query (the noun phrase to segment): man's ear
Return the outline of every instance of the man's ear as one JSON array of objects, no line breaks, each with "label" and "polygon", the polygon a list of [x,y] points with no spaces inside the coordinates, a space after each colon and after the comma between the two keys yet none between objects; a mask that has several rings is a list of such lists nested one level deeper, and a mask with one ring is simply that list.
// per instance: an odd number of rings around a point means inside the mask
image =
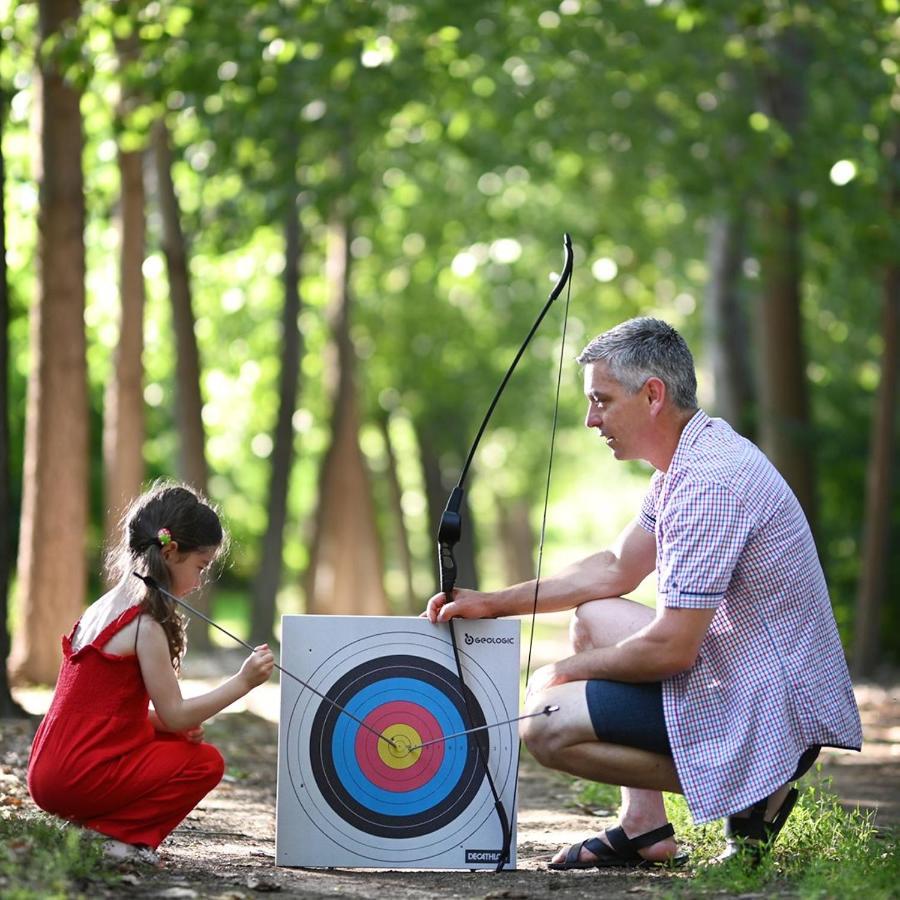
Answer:
[{"label": "man's ear", "polygon": [[655,376],[651,376],[645,383],[646,398],[650,409],[651,415],[658,415],[663,408],[665,404],[667,396],[667,389],[665,383],[659,378]]}]

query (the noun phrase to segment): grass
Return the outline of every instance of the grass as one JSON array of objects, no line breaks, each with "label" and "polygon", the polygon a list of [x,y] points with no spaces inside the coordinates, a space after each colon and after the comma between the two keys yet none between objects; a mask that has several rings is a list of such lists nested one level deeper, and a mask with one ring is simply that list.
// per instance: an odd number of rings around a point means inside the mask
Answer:
[{"label": "grass", "polygon": [[[722,824],[693,825],[683,796],[666,795],[666,808],[682,847],[691,854],[690,870],[667,883],[666,889],[672,897],[701,897],[719,895],[787,896],[801,898],[865,898],[869,900],[887,900],[900,896],[900,841],[896,832],[875,830],[872,813],[844,809],[830,788],[830,782],[821,780],[803,786],[798,803],[770,853],[756,867],[741,858],[719,865],[710,864],[724,849]],[[616,809],[618,802],[618,789],[603,785],[587,784],[579,795],[580,802],[587,806]]]},{"label": "grass", "polygon": [[120,875],[110,870],[101,853],[100,842],[87,836],[79,829],[41,815],[36,816],[13,814],[0,816],[0,895],[6,900],[52,900],[90,897],[97,894],[98,883],[110,885],[119,880]]}]

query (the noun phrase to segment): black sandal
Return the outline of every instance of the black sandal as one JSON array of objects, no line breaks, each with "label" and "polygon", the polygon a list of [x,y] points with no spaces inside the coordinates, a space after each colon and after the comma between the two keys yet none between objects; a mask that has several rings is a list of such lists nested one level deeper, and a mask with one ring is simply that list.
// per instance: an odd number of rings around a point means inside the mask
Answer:
[{"label": "black sandal", "polygon": [[[569,846],[564,861],[548,863],[548,869],[559,871],[563,870],[622,867],[629,868],[647,868],[657,866],[678,866],[686,863],[687,855],[680,854],[663,861],[653,861],[642,858],[637,851],[674,835],[674,829],[670,822],[661,827],[630,839],[620,826],[604,830],[609,845],[597,837]],[[586,849],[597,858],[592,861],[583,861],[579,859],[582,848]]]},{"label": "black sandal", "polygon": [[771,822],[765,820],[768,798],[759,801],[751,807],[750,815],[746,817],[729,816],[726,820],[725,831],[727,849],[718,859],[723,861],[745,853],[754,864],[758,864],[764,854],[772,845],[785,824],[797,801],[800,792],[795,788],[791,788]]}]

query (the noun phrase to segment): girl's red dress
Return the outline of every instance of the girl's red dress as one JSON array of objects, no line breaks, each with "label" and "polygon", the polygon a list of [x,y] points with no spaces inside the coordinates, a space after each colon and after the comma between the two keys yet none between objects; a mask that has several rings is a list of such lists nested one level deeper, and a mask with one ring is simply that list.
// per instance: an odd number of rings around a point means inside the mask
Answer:
[{"label": "girl's red dress", "polygon": [[148,718],[149,699],[136,655],[112,655],[100,649],[141,612],[138,606],[133,606],[103,630],[93,642],[73,652],[71,634],[62,638],[63,659],[52,703],[34,738],[28,770],[28,785],[32,798],[40,808],[120,841],[155,848],[220,780],[225,767],[221,754],[210,744],[192,743],[178,735],[156,731]]}]

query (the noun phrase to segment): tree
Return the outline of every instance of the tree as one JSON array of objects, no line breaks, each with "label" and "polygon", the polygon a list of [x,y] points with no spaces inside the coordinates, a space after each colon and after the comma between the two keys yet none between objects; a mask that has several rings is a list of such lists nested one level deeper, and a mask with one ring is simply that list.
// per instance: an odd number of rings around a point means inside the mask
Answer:
[{"label": "tree", "polygon": [[268,642],[271,638],[275,619],[276,601],[282,568],[283,535],[287,516],[288,487],[293,458],[294,437],[293,418],[298,390],[298,382],[303,351],[302,337],[298,325],[301,303],[299,283],[302,254],[301,229],[296,205],[291,205],[285,218],[284,233],[285,237],[284,300],[282,318],[282,347],[277,418],[275,425],[268,494],[269,498],[267,528],[263,539],[261,560],[255,582],[251,621],[251,635],[254,643]]},{"label": "tree", "polygon": [[[175,339],[176,385],[176,420],[180,443],[180,473],[183,480],[204,495],[208,493],[208,470],[205,453],[205,439],[203,426],[199,352],[195,335],[187,247],[172,172],[172,155],[169,143],[169,134],[164,119],[159,119],[153,128],[153,142],[156,165],[157,186],[162,222],[162,243],[168,271]],[[200,620],[192,623],[191,630],[192,643],[201,651],[210,648],[209,628]],[[209,615],[211,590],[207,587],[194,601],[193,605],[202,613]]]},{"label": "tree", "polygon": [[750,427],[749,413],[753,406],[752,375],[747,342],[748,326],[740,288],[741,268],[744,252],[745,228],[742,210],[727,210],[713,217],[710,227],[708,251],[709,278],[704,307],[706,345],[712,372],[713,410],[739,431],[752,438],[754,430]]},{"label": "tree", "polygon": [[[108,543],[114,538],[124,509],[140,492],[144,476],[143,444],[145,431],[143,409],[143,321],[145,301],[143,266],[146,238],[144,172],[144,153],[142,149],[131,149],[121,146],[122,140],[133,142],[135,137],[127,132],[128,112],[138,98],[123,85],[118,114],[124,137],[120,139],[118,159],[121,185],[119,210],[120,236],[120,307],[119,338],[114,357],[112,376],[108,382],[104,405],[103,456],[104,460],[106,531]],[[137,56],[137,41],[133,35],[119,43],[119,59],[123,71]]]},{"label": "tree", "polygon": [[[863,548],[857,597],[853,665],[855,673],[860,676],[872,676],[880,660],[882,625],[880,614],[886,598],[889,573],[891,522],[891,503],[895,481],[894,464],[897,449],[898,399],[900,395],[900,268],[894,255],[885,262],[882,292],[881,333],[884,343],[875,409],[871,422],[870,452],[867,474]],[[886,143],[886,153],[888,230],[895,223],[900,204],[900,172],[898,172],[900,129],[894,128],[894,140]],[[896,247],[889,239],[887,245]]]},{"label": "tree", "polygon": [[307,579],[307,608],[310,613],[360,614],[386,614],[388,610],[382,580],[382,571],[369,476],[359,444],[359,411],[353,349],[349,328],[351,304],[349,260],[349,229],[345,220],[337,218],[330,228],[327,267],[331,296],[330,320],[333,328],[333,358],[331,368],[333,395],[331,441],[322,463],[314,536]]},{"label": "tree", "polygon": [[[7,277],[6,254],[5,164],[2,149],[2,138],[6,118],[7,92],[0,86],[0,509],[8,520],[10,508],[10,471],[9,448],[10,440],[9,417],[9,391],[8,376],[10,355],[9,350],[9,287]],[[5,522],[0,539],[0,718],[25,715],[23,711],[10,694],[6,662],[9,655],[10,643],[8,627],[8,604],[10,573],[10,544]]]},{"label": "tree", "polygon": [[39,296],[31,318],[31,348],[33,362],[28,384],[23,503],[19,552],[20,626],[14,638],[10,669],[13,678],[43,683],[54,682],[60,662],[59,631],[77,620],[83,606],[86,581],[86,540],[88,520],[88,412],[84,316],[85,306],[84,193],[81,155],[83,142],[79,89],[65,77],[66,63],[77,49],[69,42],[59,40],[80,14],[80,0],[40,0],[40,45],[55,48],[55,52],[40,54],[41,103],[39,169]]},{"label": "tree", "polygon": [[[783,148],[771,162],[773,185],[761,211],[767,225],[763,240],[761,267],[764,285],[760,300],[761,331],[759,337],[760,414],[759,427],[762,447],[796,494],[811,524],[815,527],[815,470],[810,429],[805,347],[800,306],[803,280],[802,225],[795,157]],[[763,75],[763,101],[767,112],[795,141],[800,132],[806,113],[807,95],[806,74],[810,50],[805,36],[795,28],[788,28],[777,37],[772,46],[769,64]]]}]

